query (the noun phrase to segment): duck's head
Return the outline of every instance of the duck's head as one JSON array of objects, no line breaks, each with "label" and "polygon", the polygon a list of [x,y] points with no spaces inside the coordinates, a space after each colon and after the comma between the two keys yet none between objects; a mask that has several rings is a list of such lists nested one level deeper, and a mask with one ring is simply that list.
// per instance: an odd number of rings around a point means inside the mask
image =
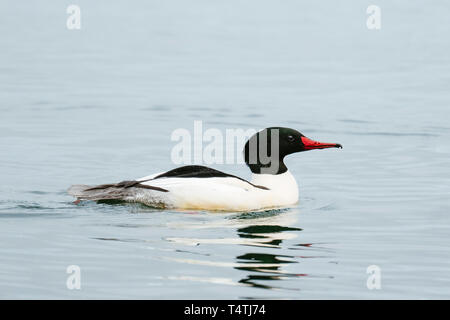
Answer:
[{"label": "duck's head", "polygon": [[342,148],[342,145],[337,143],[325,143],[312,140],[306,137],[301,133],[294,129],[281,127],[269,127],[253,135],[246,143],[244,149],[244,154],[245,162],[253,173],[264,174],[280,174],[286,172],[287,168],[283,161],[284,157],[293,153],[316,149],[335,148]]}]

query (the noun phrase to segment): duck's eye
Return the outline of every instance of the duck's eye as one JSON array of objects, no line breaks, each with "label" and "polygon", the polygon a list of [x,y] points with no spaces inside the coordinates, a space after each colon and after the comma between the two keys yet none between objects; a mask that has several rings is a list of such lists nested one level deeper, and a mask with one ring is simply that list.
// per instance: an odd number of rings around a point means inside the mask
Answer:
[{"label": "duck's eye", "polygon": [[295,140],[294,136],[290,135],[287,137],[287,138],[289,142],[293,142]]}]

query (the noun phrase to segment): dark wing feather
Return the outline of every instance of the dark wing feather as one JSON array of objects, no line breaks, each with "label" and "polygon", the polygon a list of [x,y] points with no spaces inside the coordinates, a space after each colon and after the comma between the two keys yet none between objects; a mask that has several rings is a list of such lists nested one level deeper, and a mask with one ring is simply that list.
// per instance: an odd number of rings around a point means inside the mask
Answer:
[{"label": "dark wing feather", "polygon": [[74,185],[69,188],[68,193],[71,195],[76,197],[80,200],[124,200],[128,197],[133,196],[137,190],[135,189],[149,189],[161,192],[169,192],[168,190],[158,187],[144,185],[137,181],[125,181],[114,184],[105,184],[96,186],[78,185]]},{"label": "dark wing feather", "polygon": [[171,170],[161,174],[151,179],[147,180],[148,181],[156,179],[176,177],[177,178],[205,178],[230,177],[235,178],[248,183],[253,186],[260,189],[269,190],[266,187],[252,184],[248,181],[237,176],[228,174],[224,172],[211,168],[203,166],[195,165],[188,165]]}]

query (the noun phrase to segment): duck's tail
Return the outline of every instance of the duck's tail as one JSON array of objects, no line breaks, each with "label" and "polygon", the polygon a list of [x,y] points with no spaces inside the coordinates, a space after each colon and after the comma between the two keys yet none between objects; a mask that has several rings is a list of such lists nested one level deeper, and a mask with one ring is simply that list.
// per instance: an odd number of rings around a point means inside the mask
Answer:
[{"label": "duck's tail", "polygon": [[124,181],[119,183],[113,184],[106,184],[94,186],[84,185],[73,185],[68,189],[68,193],[73,196],[77,198],[77,200],[91,200],[95,201],[104,200],[121,200],[125,201],[133,199],[139,189],[149,189],[162,192],[168,192],[168,190],[161,188],[142,184],[138,181]]}]

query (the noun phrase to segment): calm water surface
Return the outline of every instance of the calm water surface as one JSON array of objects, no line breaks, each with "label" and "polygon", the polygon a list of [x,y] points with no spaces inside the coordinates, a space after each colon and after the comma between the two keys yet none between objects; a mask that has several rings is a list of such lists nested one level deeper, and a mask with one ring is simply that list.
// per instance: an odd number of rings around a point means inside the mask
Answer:
[{"label": "calm water surface", "polygon": [[[444,1],[377,1],[382,11],[382,29],[372,32],[366,28],[366,4],[350,0],[345,6],[331,1],[286,2],[262,1],[191,1],[136,1],[132,3],[78,0],[82,15],[82,30],[66,30],[66,8],[71,2],[37,1],[29,3],[9,0],[0,2],[0,178],[0,298],[132,298],[163,299],[204,298],[219,299],[418,298],[450,298],[450,124],[450,72],[449,3]],[[223,213],[158,210],[139,205],[118,205],[87,203],[76,206],[65,190],[74,183],[98,184],[132,179],[172,168],[170,134],[177,128],[193,129],[193,120],[202,120],[205,128],[257,128],[283,126],[294,127],[313,139],[342,143],[345,149],[314,151],[291,155],[286,163],[300,184],[300,203],[293,208],[254,213]],[[381,267],[381,290],[368,290],[366,268],[372,264]],[[81,290],[67,290],[67,266],[78,265],[81,269]],[[215,168],[248,178],[250,173],[244,165],[214,165]]]}]

